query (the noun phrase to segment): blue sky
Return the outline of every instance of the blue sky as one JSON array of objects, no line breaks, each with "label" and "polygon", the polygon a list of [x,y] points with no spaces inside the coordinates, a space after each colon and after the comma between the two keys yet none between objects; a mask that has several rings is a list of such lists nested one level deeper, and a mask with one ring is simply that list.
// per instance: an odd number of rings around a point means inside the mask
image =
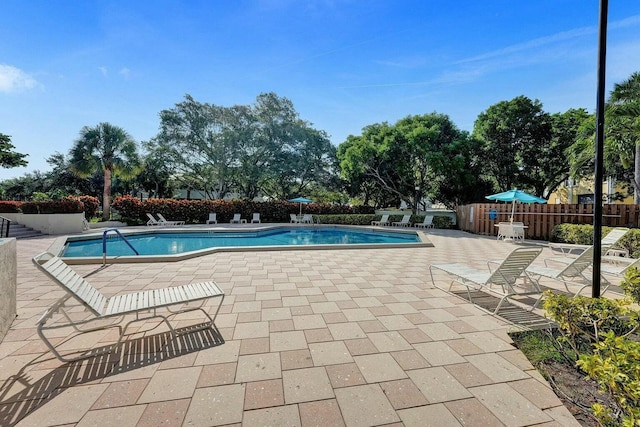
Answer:
[{"label": "blue sky", "polygon": [[[11,136],[17,152],[29,153],[27,168],[0,169],[0,180],[50,169],[45,159],[56,151],[67,154],[82,127],[108,122],[126,129],[137,142],[148,140],[158,133],[160,111],[171,108],[189,94],[198,101],[227,106],[253,103],[258,94],[269,91],[290,99],[302,118],[328,133],[335,146],[343,142],[349,134],[359,135],[364,126],[385,121],[392,123],[405,116],[436,112],[449,115],[459,128],[471,131],[477,115],[495,103],[522,95],[539,100],[550,114],[577,107],[595,111],[598,0],[477,1],[403,0],[235,0],[88,1],[84,0],[3,0],[0,4],[0,132]],[[640,2],[636,0],[610,1],[607,61],[607,91],[640,69]]]}]

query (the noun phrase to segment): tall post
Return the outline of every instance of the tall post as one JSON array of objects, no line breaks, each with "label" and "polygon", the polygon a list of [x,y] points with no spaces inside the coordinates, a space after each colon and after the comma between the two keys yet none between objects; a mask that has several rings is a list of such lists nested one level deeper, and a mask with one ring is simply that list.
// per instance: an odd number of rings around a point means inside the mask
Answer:
[{"label": "tall post", "polygon": [[594,195],[595,199],[593,223],[594,228],[593,235],[594,246],[593,257],[592,280],[592,298],[599,298],[601,293],[601,266],[600,266],[602,251],[601,241],[602,233],[603,196],[602,183],[604,178],[603,167],[604,128],[605,122],[605,87],[606,65],[606,42],[607,28],[608,0],[600,0],[599,21],[598,68],[597,94],[596,109],[596,138],[595,161],[595,182]]}]

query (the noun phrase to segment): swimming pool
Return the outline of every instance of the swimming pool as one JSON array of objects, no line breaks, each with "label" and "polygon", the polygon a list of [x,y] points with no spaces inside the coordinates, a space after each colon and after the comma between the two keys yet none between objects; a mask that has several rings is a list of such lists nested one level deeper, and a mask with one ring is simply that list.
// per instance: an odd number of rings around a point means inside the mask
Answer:
[{"label": "swimming pool", "polygon": [[[233,231],[171,230],[157,230],[128,233],[124,236],[138,252],[139,256],[120,238],[110,237],[106,239],[108,257],[126,257],[130,262],[132,257],[167,257],[187,255],[195,256],[218,250],[268,250],[326,248],[371,247],[395,247],[407,245],[419,245],[423,246],[424,242],[417,231],[399,230],[395,231],[364,227],[360,228],[336,227],[273,227],[268,229],[258,230]],[[90,237],[86,236],[72,237],[67,238],[60,255],[66,259],[85,258],[102,258],[102,234]]]}]

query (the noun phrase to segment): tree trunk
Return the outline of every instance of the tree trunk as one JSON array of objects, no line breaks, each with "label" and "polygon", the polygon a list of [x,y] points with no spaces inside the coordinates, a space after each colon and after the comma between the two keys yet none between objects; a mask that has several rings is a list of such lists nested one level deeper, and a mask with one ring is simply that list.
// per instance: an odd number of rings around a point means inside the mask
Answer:
[{"label": "tree trunk", "polygon": [[105,167],[104,174],[103,201],[103,207],[102,220],[107,222],[110,218],[110,206],[111,184],[111,175],[112,173],[110,169],[106,168]]}]

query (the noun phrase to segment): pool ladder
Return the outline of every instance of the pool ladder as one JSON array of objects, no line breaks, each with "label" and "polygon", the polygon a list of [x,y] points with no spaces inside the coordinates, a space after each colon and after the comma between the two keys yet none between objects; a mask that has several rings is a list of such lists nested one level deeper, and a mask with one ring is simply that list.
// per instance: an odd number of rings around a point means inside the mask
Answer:
[{"label": "pool ladder", "polygon": [[103,250],[102,251],[103,265],[106,265],[107,248],[106,244],[109,232],[115,232],[115,236],[110,238],[119,238],[123,240],[133,251],[137,255],[139,255],[138,251],[137,251],[120,231],[116,228],[111,228],[103,231],[102,240],[102,246]]}]

